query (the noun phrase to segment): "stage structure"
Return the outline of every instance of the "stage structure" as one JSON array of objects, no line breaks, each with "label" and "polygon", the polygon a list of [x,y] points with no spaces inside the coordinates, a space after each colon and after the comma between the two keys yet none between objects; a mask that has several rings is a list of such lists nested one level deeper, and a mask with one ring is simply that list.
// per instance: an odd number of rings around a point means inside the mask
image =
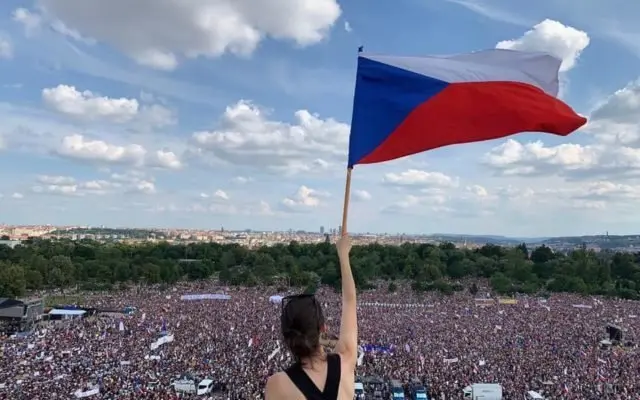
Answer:
[{"label": "stage structure", "polygon": [[44,303],[42,298],[34,298],[22,300],[5,298],[0,298],[0,322],[7,333],[11,333],[31,331],[42,318],[44,311]]}]

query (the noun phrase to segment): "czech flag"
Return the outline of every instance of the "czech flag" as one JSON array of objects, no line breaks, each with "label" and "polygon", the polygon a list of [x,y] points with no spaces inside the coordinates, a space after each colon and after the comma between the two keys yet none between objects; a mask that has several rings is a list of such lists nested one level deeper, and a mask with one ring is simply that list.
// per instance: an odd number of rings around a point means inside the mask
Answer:
[{"label": "czech flag", "polygon": [[403,57],[359,54],[349,149],[348,168],[358,164],[378,163],[445,146],[500,138],[523,132],[542,132],[566,136],[582,126],[588,121],[557,98],[559,87],[558,73],[562,61],[545,53],[493,49],[467,54],[425,57]]}]

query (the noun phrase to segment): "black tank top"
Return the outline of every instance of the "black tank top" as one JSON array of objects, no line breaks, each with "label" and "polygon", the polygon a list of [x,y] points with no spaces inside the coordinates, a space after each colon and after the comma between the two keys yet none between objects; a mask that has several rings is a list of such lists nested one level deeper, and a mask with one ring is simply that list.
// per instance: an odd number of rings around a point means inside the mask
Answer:
[{"label": "black tank top", "polygon": [[327,375],[323,392],[318,388],[303,369],[301,364],[297,363],[288,368],[285,372],[298,389],[303,393],[307,400],[337,400],[341,375],[341,367],[340,356],[337,354],[329,354],[327,357]]}]

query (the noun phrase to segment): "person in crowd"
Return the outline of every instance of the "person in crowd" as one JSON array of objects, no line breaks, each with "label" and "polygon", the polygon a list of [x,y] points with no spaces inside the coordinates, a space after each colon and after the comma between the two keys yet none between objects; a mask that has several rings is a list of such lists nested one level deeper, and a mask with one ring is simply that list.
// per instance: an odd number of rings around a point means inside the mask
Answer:
[{"label": "person in crowd", "polygon": [[[352,363],[356,362],[355,373],[365,382],[372,377],[406,383],[416,378],[425,383],[431,397],[437,400],[463,399],[463,388],[474,383],[498,383],[502,385],[505,399],[522,399],[528,390],[537,391],[547,398],[566,400],[590,400],[594,399],[635,400],[640,392],[640,350],[634,346],[617,347],[599,343],[606,338],[606,324],[613,323],[622,328],[625,342],[640,339],[640,303],[636,301],[556,293],[546,300],[524,295],[517,297],[517,304],[500,304],[496,301],[476,301],[474,297],[487,297],[489,282],[475,281],[480,288],[477,296],[462,291],[449,296],[434,292],[415,293],[408,284],[397,283],[397,289],[389,291],[387,282],[376,282],[377,287],[358,293],[357,337],[358,355],[352,350],[356,336],[355,313],[344,289],[340,292],[328,287],[319,287],[315,295],[328,336],[334,334],[347,345],[338,346],[341,364],[340,396],[350,383],[343,375],[353,373]],[[263,398],[268,378],[296,362],[281,329],[283,305],[271,302],[269,297],[289,295],[277,286],[231,287],[209,281],[180,283],[170,287],[137,287],[117,292],[83,293],[83,306],[115,310],[136,307],[132,314],[98,312],[95,316],[44,323],[28,336],[5,337],[0,339],[0,400],[67,400],[96,388],[99,392],[86,398],[90,400],[185,400],[200,399],[251,400]],[[177,393],[171,383],[188,373],[195,380],[212,379],[216,390],[205,396]],[[224,293],[230,297],[190,301],[181,299],[182,294]],[[150,345],[166,334],[174,339],[153,349]],[[311,359],[305,370],[320,367],[321,363]],[[348,309],[353,313],[350,321],[345,317]],[[289,317],[298,318],[295,307]],[[304,310],[315,310],[307,303]]]},{"label": "person in crowd", "polygon": [[320,343],[321,334],[326,332],[325,318],[320,304],[314,295],[296,295],[285,297],[282,303],[281,325],[284,342],[293,356],[295,363],[285,371],[274,374],[268,379],[265,391],[265,400],[339,400],[352,400],[354,396],[354,375],[357,353],[356,289],[349,261],[351,242],[349,236],[343,235],[337,242],[342,281],[342,310],[340,332],[334,353],[327,355]]}]

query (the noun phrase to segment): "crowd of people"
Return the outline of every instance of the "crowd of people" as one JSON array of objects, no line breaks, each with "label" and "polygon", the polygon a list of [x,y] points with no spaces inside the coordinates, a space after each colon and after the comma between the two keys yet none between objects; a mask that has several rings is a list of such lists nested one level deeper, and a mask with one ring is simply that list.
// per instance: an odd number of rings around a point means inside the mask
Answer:
[{"label": "crowd of people", "polygon": [[[521,399],[529,389],[554,399],[637,399],[640,392],[640,351],[634,346],[619,347],[602,344],[607,324],[614,323],[623,328],[625,338],[633,341],[640,330],[639,303],[630,301],[556,294],[547,299],[525,297],[503,303],[460,292],[448,297],[434,293],[419,294],[400,286],[393,294],[385,289],[366,291],[359,295],[359,338],[362,349],[356,374],[405,381],[418,378],[426,383],[431,396],[436,399],[461,399],[463,388],[474,383],[498,383],[502,385],[505,399]],[[278,294],[275,288],[228,288],[202,284],[181,284],[165,290],[137,288],[126,292],[85,296],[83,306],[118,310],[130,307],[131,313],[99,313],[85,318],[50,322],[40,325],[33,333],[0,338],[0,399],[68,399],[81,394],[90,399],[178,399],[171,382],[186,373],[213,380],[222,389],[207,396],[232,400],[261,398],[266,377],[292,362],[279,340],[279,306],[272,296]],[[316,294],[323,304],[330,332],[338,334],[340,314],[340,295],[329,288],[320,288]],[[183,300],[183,294],[226,293],[230,299]],[[164,334],[174,339],[152,350],[150,345]]]}]

